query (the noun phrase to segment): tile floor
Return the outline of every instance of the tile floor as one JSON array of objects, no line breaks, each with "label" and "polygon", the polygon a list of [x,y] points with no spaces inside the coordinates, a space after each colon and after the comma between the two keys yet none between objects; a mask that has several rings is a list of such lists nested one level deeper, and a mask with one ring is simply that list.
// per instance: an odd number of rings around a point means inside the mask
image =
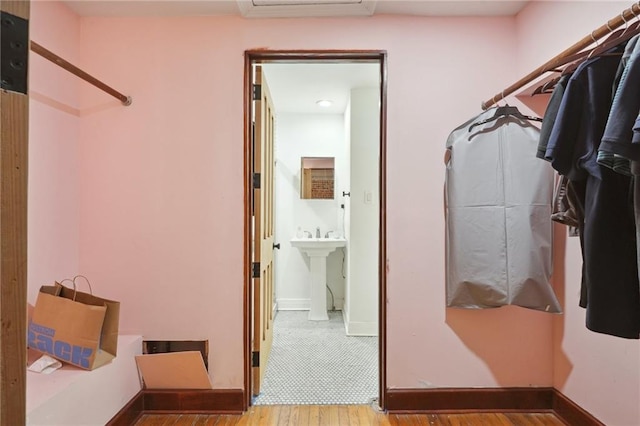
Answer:
[{"label": "tile floor", "polygon": [[278,311],[274,323],[274,338],[265,378],[260,393],[253,401],[253,405],[297,404],[301,405],[310,404],[363,404],[372,403],[378,396],[378,337],[366,337],[346,336],[341,311],[329,312],[329,321],[308,321],[308,311]]}]

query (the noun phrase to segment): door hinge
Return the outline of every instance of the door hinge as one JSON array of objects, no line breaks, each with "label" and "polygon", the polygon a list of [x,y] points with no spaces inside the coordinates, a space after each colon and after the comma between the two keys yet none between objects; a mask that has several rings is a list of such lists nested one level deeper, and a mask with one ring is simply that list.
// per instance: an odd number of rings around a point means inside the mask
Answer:
[{"label": "door hinge", "polygon": [[0,88],[4,90],[25,94],[27,93],[29,43],[29,21],[15,15],[2,11],[0,15]]},{"label": "door hinge", "polygon": [[252,354],[252,367],[259,367],[260,365],[260,355],[259,351],[253,351]]},{"label": "door hinge", "polygon": [[255,84],[253,86],[253,92],[252,94],[253,98],[251,98],[255,101],[257,101],[261,99],[261,85]]},{"label": "door hinge", "polygon": [[260,189],[261,187],[261,174],[259,173],[253,173],[253,188],[256,189]]},{"label": "door hinge", "polygon": [[256,262],[252,263],[252,278],[260,278],[260,264],[259,262]]},{"label": "door hinge", "polygon": [[253,120],[251,123],[251,137],[252,149],[254,153],[255,151],[255,123]]}]

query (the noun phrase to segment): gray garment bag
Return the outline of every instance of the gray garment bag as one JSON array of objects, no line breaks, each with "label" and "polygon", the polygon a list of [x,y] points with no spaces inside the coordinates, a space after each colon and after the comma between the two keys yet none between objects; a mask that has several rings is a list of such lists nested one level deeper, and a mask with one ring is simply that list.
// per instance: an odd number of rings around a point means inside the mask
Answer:
[{"label": "gray garment bag", "polygon": [[549,281],[552,271],[553,224],[551,218],[555,174],[549,163],[536,157],[539,130],[520,114],[500,116],[492,121],[498,107],[488,110],[454,130],[447,139],[448,160],[446,165],[445,186],[446,238],[446,300],[449,307],[479,309],[513,305],[560,314],[561,308]]}]

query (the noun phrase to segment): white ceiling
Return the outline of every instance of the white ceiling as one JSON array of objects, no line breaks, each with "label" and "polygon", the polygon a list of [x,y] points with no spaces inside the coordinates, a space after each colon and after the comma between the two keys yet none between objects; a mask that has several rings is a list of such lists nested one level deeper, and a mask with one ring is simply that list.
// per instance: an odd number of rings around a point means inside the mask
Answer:
[{"label": "white ceiling", "polygon": [[461,16],[516,15],[529,1],[497,0],[369,0],[63,0],[67,5],[79,15],[84,16],[168,16],[241,15],[247,17],[286,17],[319,16],[370,15],[391,14],[435,16]]},{"label": "white ceiling", "polygon": [[[338,114],[344,112],[348,101],[351,89],[365,87],[379,87],[380,79],[380,65],[375,63],[317,63],[313,64],[305,63],[272,63],[263,65],[265,75],[273,100],[276,112],[287,112],[329,114]],[[315,103],[319,100],[329,100],[333,102],[330,107],[320,107]]]},{"label": "white ceiling", "polygon": [[[352,16],[356,15],[365,16],[387,14],[429,16],[509,16],[517,14],[528,2],[505,0],[452,0],[442,1],[420,0],[135,0],[62,0],[79,16],[187,16],[232,15],[250,18]],[[379,68],[377,64],[335,64],[290,64],[265,64],[266,74],[274,100],[276,112],[343,113],[352,87],[371,87],[379,84]],[[318,99],[329,99],[334,102],[330,108],[321,109],[315,104]]]}]

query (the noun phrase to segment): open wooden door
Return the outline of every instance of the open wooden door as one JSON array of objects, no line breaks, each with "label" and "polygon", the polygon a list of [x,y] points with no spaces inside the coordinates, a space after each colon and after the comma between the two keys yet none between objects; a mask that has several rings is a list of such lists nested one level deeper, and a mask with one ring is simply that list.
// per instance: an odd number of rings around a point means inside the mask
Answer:
[{"label": "open wooden door", "polygon": [[254,153],[253,177],[254,187],[253,278],[252,372],[252,394],[258,396],[265,372],[273,338],[274,255],[274,111],[267,85],[260,66],[257,66],[254,75],[254,135],[253,139]]}]

